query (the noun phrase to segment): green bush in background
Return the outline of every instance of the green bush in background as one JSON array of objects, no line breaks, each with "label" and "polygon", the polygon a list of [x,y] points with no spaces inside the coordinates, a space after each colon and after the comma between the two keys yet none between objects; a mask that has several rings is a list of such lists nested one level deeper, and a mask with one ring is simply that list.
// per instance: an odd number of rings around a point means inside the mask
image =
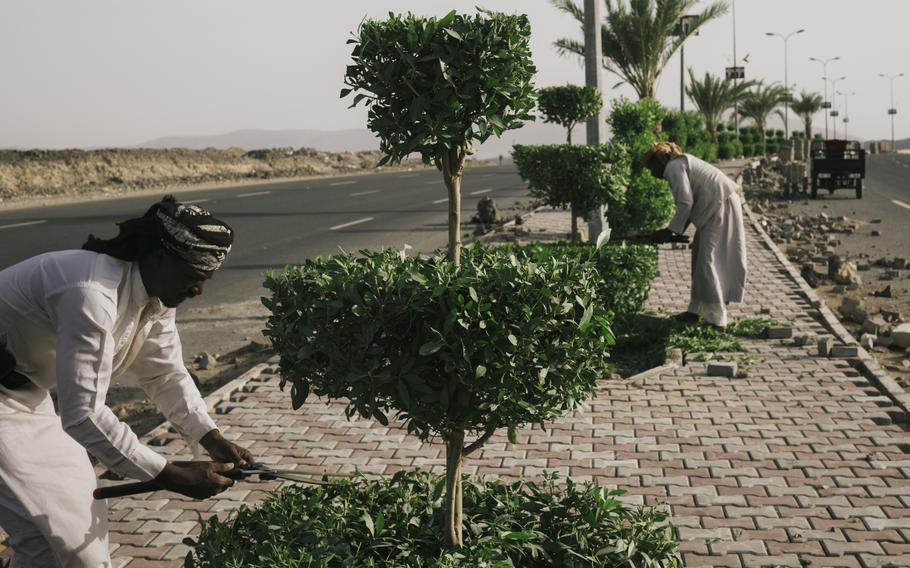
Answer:
[{"label": "green bush in background", "polygon": [[622,202],[608,204],[607,218],[615,236],[623,236],[652,231],[664,226],[672,217],[676,206],[666,180],[654,178],[643,166],[642,159],[645,153],[657,142],[662,139],[661,124],[668,112],[656,101],[649,99],[633,102],[623,98],[614,100],[611,112],[607,120],[613,135],[612,143],[621,145],[628,152],[632,170],[632,176]]},{"label": "green bush in background", "polygon": [[614,144],[602,145],[566,145],[514,146],[512,155],[520,176],[529,184],[530,195],[553,207],[570,208],[572,240],[578,242],[577,218],[604,203],[616,204],[623,201],[630,175],[630,158],[624,148]]},{"label": "green bush in background", "polygon": [[567,144],[572,144],[572,132],[575,125],[598,113],[603,105],[602,97],[594,87],[586,86],[567,85],[539,89],[538,107],[545,117],[545,122],[559,124],[567,129]]}]

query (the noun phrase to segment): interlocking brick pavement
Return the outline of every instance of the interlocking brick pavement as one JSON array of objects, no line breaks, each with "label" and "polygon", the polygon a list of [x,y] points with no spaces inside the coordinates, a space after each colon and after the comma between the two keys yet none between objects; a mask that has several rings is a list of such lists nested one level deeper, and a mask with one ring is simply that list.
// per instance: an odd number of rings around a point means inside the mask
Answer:
[{"label": "interlocking brick pavement", "polygon": [[[796,347],[788,340],[748,340],[747,379],[708,377],[704,363],[693,363],[641,381],[603,381],[595,397],[577,411],[553,423],[545,432],[531,428],[520,431],[515,445],[499,434],[465,464],[466,473],[505,477],[538,476],[545,468],[581,480],[593,480],[628,490],[625,501],[635,504],[668,503],[686,566],[764,567],[769,566],[910,566],[910,438],[899,410],[844,360],[816,358],[814,345]],[[311,399],[298,411],[291,410],[289,394],[279,391],[277,375],[267,371],[249,382],[218,408],[216,419],[226,436],[244,445],[264,461],[279,467],[351,472],[357,468],[377,476],[416,466],[443,472],[445,451],[440,443],[421,443],[394,423],[386,427],[371,420],[344,418],[342,403]],[[186,549],[182,537],[199,533],[197,518],[224,517],[237,505],[258,503],[277,482],[240,482],[230,491],[211,500],[195,501],[165,492],[110,502],[112,551],[117,566],[179,566]],[[732,307],[732,317],[769,317],[791,321],[796,334],[826,335],[825,328],[813,318],[814,310],[751,226],[747,227],[750,269],[746,303]],[[690,251],[661,246],[659,274],[647,307],[673,313],[687,307]],[[567,213],[539,212],[525,221],[529,229],[544,226],[552,233],[568,227]],[[189,457],[185,444],[175,436],[159,436],[156,449],[171,457]]]}]

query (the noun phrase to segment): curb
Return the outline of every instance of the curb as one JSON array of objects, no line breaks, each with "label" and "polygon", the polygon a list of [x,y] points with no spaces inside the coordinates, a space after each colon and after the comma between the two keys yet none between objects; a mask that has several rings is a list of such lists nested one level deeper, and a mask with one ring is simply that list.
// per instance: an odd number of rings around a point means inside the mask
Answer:
[{"label": "curb", "polygon": [[751,224],[756,230],[766,246],[783,266],[791,280],[798,285],[801,295],[816,309],[825,328],[841,342],[850,345],[858,345],[858,358],[846,359],[851,366],[858,371],[906,413],[910,414],[910,394],[902,389],[897,383],[859,343],[842,324],[839,320],[808,284],[782,251],[765,231],[744,199],[743,208]]}]

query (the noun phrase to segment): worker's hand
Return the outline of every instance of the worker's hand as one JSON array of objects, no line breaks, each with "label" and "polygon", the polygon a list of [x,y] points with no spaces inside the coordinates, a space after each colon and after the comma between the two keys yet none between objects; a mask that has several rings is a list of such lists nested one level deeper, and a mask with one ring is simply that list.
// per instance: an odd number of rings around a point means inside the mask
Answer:
[{"label": "worker's hand", "polygon": [[689,242],[689,238],[687,236],[678,234],[666,228],[665,228],[654,231],[650,236],[651,241],[656,244],[664,243],[679,242],[685,243]]},{"label": "worker's hand", "polygon": [[206,450],[212,459],[218,462],[233,464],[238,467],[243,467],[253,463],[255,461],[251,453],[245,448],[225,439],[218,429],[214,429],[207,433],[199,442]]},{"label": "worker's hand", "polygon": [[154,480],[162,489],[179,493],[195,499],[206,499],[225,491],[234,484],[234,480],[222,474],[233,471],[234,467],[230,464],[212,462],[197,461],[193,462],[169,462],[162,471]]}]

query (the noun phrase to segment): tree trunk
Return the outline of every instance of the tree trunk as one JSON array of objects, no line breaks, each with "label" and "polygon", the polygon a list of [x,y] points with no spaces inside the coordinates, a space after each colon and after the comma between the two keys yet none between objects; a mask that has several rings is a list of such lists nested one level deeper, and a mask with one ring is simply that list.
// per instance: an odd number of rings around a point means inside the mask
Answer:
[{"label": "tree trunk", "polygon": [[577,217],[577,213],[573,204],[570,209],[571,211],[571,240],[573,244],[577,244],[579,240]]},{"label": "tree trunk", "polygon": [[446,439],[446,493],[447,509],[445,533],[447,538],[447,545],[452,548],[463,546],[462,529],[462,469],[464,457],[464,431],[450,432]]},{"label": "tree trunk", "polygon": [[448,223],[448,258],[456,267],[460,265],[461,239],[460,220],[461,199],[460,188],[464,164],[464,155],[457,149],[445,151],[441,160],[444,179],[448,192],[448,204],[449,208]]},{"label": "tree trunk", "polygon": [[569,125],[567,128],[568,132],[567,133],[567,145],[572,145],[572,134],[573,126],[575,125]]}]

